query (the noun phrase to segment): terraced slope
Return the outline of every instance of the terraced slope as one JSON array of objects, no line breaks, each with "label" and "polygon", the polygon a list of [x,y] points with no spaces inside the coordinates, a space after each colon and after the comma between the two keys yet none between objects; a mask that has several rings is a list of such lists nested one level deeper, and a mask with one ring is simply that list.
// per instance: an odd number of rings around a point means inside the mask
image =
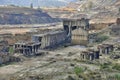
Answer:
[{"label": "terraced slope", "polygon": [[46,13],[41,11],[41,10],[32,9],[28,8],[14,7],[0,7],[0,24],[37,24],[46,23],[50,23],[60,21],[57,19],[55,19],[50,16]]},{"label": "terraced slope", "polygon": [[91,18],[115,18],[119,16],[120,14],[120,0],[79,0],[79,1],[72,3],[70,3],[67,7],[67,8],[71,8],[75,9],[80,12],[86,14]]},{"label": "terraced slope", "polygon": [[[74,3],[70,3],[68,6],[68,7],[79,8],[77,9],[82,8],[86,8],[84,9],[91,8],[96,8],[100,7],[98,8],[112,6],[119,5],[120,4],[120,0],[81,0],[79,1],[78,1]],[[76,6],[77,4],[77,7],[74,7],[74,4]],[[119,3],[119,4],[118,5],[118,3]]]}]

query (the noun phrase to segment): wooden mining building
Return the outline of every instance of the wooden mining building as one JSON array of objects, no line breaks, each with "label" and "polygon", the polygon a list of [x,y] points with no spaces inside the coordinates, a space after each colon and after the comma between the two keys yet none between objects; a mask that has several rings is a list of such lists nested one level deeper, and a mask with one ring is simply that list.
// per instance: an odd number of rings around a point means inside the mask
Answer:
[{"label": "wooden mining building", "polygon": [[51,32],[43,34],[39,34],[35,35],[32,36],[32,41],[40,43],[39,42],[41,43],[40,49],[45,49],[57,47],[59,45],[61,45],[67,42],[66,37],[66,33],[63,31],[54,31],[56,32]]},{"label": "wooden mining building", "polygon": [[70,38],[72,46],[73,45],[87,45],[88,43],[88,37],[89,23],[89,19],[81,18],[83,19],[64,19],[63,22],[64,29],[66,32],[68,37]]},{"label": "wooden mining building", "polygon": [[114,47],[112,44],[102,44],[98,46],[98,51],[99,49],[100,54],[110,54],[112,51],[113,53]]},{"label": "wooden mining building", "polygon": [[90,49],[86,51],[82,51],[80,54],[80,60],[86,61],[87,60],[92,60],[90,61],[97,59],[99,59],[99,51],[97,50]]},{"label": "wooden mining building", "polygon": [[[89,20],[84,18],[80,18],[82,19],[63,19],[63,30],[56,31],[52,32],[48,32],[43,34],[35,34],[32,36],[32,40],[31,40],[33,43],[33,44],[30,44],[27,46],[28,44],[21,42],[23,43],[16,43],[14,47],[15,51],[18,51],[18,53],[28,54],[28,52],[35,54],[36,52],[34,52],[35,47],[34,47],[32,47],[32,45],[37,46],[38,44],[35,43],[39,43],[39,44],[39,48],[38,47],[37,50],[38,52],[38,49],[46,49],[57,47],[60,45],[65,45],[66,43],[69,44],[67,43],[74,45],[87,45],[88,43],[88,32],[87,32],[89,28]],[[30,45],[31,47],[30,50],[28,50],[28,49]],[[27,47],[27,48],[25,52],[26,45]],[[20,50],[22,51],[19,51]]]}]

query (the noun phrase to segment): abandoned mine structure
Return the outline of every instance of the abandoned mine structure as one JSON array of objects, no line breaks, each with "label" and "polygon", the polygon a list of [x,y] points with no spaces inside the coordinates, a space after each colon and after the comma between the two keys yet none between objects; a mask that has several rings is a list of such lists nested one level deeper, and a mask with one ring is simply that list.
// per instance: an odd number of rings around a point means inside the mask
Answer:
[{"label": "abandoned mine structure", "polygon": [[[72,45],[77,45],[75,44],[82,45],[87,45],[88,41],[88,35],[89,23],[89,19],[86,19],[82,18],[80,19],[63,19],[63,30],[53,31],[55,32],[49,32],[42,34],[33,34],[31,41],[33,42],[32,44],[28,42],[27,43],[25,42],[19,42],[15,43],[14,48],[14,50],[18,52],[19,53],[25,54],[30,55],[28,54],[33,54],[37,53],[38,50],[41,49],[39,50],[44,49],[48,49],[56,47],[60,45],[66,45],[64,44],[68,43]],[[36,46],[38,47],[35,47]]]}]

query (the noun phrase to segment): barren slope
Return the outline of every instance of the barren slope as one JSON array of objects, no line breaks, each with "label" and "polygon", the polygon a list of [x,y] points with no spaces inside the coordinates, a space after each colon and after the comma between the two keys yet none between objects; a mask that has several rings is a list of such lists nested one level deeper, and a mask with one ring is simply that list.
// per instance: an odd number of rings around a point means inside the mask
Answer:
[{"label": "barren slope", "polygon": [[0,7],[0,24],[37,24],[46,23],[50,23],[54,22],[59,21],[58,19],[54,19],[47,14],[48,13],[43,12],[40,10],[33,9],[29,8],[17,7]]}]

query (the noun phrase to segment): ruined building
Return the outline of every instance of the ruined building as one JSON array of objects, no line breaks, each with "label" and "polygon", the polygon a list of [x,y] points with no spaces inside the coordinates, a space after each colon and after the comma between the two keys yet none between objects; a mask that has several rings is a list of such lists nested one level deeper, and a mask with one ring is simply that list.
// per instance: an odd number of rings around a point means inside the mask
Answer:
[{"label": "ruined building", "polygon": [[10,58],[9,53],[6,53],[0,52],[0,64],[6,63],[10,61]]},{"label": "ruined building", "polygon": [[8,42],[5,40],[0,40],[0,64],[2,64],[8,62],[9,62],[10,58],[9,49]]},{"label": "ruined building", "polygon": [[100,54],[110,54],[112,51],[113,53],[114,47],[112,44],[103,44],[98,46],[98,51],[99,49]]},{"label": "ruined building", "polygon": [[84,51],[83,50],[80,54],[80,60],[92,60],[99,59],[99,51],[90,49],[91,50]]},{"label": "ruined building", "polygon": [[8,52],[9,48],[8,43],[8,41],[4,40],[0,40],[0,52]]},{"label": "ruined building", "polygon": [[67,42],[66,37],[66,33],[63,31],[57,31],[53,32],[49,32],[44,34],[40,34],[34,35],[32,37],[32,41],[36,42],[41,43],[40,49],[44,49],[53,48],[59,45],[63,44]]},{"label": "ruined building", "polygon": [[63,22],[64,30],[66,31],[68,39],[72,40],[71,41],[71,44],[74,45],[87,45],[88,41],[88,37],[89,23],[89,19],[81,18],[83,19],[64,19]]},{"label": "ruined building", "polygon": [[89,28],[89,20],[87,19],[81,18],[83,19],[63,19],[63,30],[53,31],[55,32],[49,32],[41,34],[35,34],[32,36],[32,40],[30,40],[34,43],[25,42],[21,42],[15,43],[14,47],[15,51],[18,51],[18,53],[27,54],[33,54],[37,53],[38,50],[41,49],[39,50],[44,49],[48,49],[56,47],[60,45],[66,45],[64,44],[69,43],[73,45],[75,44],[76,45],[87,45],[88,41],[88,32],[87,32]]},{"label": "ruined building", "polygon": [[38,42],[39,43],[33,42],[19,42],[15,43],[14,47],[15,53],[21,53],[25,55],[33,55],[37,53],[41,44]]},{"label": "ruined building", "polygon": [[8,41],[4,40],[0,40],[0,65],[3,64],[5,64],[11,62],[16,62],[17,60],[17,62],[21,60],[16,56],[15,56],[12,54],[11,54],[13,50],[12,49],[10,46],[12,46],[8,44]]},{"label": "ruined building", "polygon": [[45,49],[49,49],[57,47],[59,45],[65,44],[67,42],[66,37],[66,33],[63,31],[57,31],[53,32],[50,32],[42,34],[36,34],[32,36],[32,41],[30,42],[18,42],[14,44],[14,49],[15,53],[21,53],[25,55],[33,55],[38,53],[40,51],[38,50]]}]

